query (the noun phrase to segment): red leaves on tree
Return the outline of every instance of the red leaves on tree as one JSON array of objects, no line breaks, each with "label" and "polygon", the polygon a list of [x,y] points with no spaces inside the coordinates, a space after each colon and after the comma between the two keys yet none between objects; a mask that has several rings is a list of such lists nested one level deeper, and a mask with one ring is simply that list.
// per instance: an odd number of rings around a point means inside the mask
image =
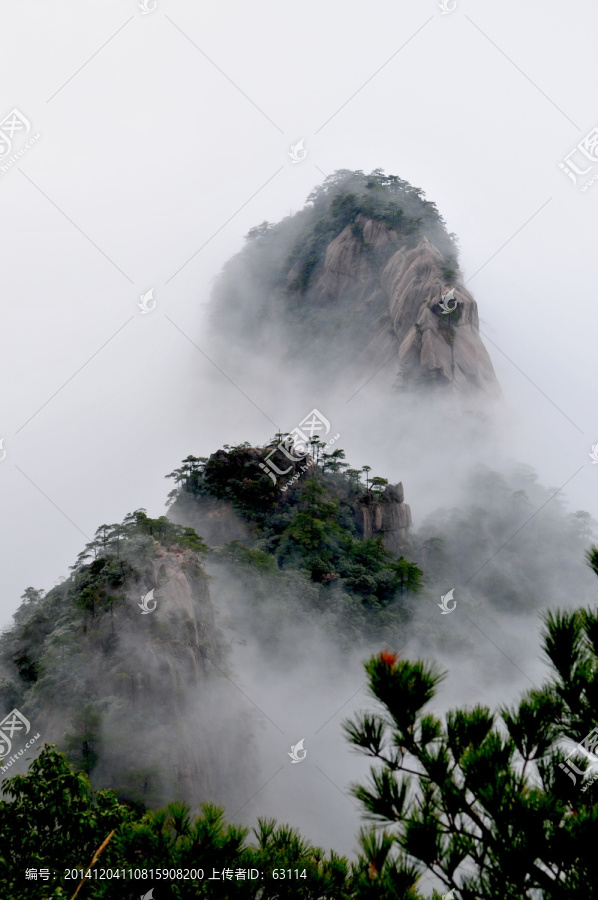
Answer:
[{"label": "red leaves on tree", "polygon": [[385,650],[381,652],[379,657],[381,662],[383,662],[388,668],[392,669],[396,663],[398,658],[398,653],[393,653],[389,650]]}]

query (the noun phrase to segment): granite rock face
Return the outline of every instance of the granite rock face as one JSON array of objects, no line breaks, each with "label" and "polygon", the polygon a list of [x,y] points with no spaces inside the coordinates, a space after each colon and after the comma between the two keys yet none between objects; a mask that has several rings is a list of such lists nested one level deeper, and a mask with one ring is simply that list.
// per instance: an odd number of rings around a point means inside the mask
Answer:
[{"label": "granite rock face", "polygon": [[[444,275],[444,262],[441,255],[425,237],[414,249],[406,252],[400,251],[393,255],[385,267],[380,280],[388,301],[388,314],[395,345],[399,347],[399,361],[406,379],[417,378],[452,386],[461,393],[476,391],[499,392],[492,364],[479,334],[479,321],[476,301],[463,284],[457,281],[450,290]],[[374,335],[366,351],[376,357],[384,340],[384,327]]]},{"label": "granite rock face", "polygon": [[[68,754],[76,766],[87,765],[94,784],[112,788],[130,800],[160,806],[174,798],[196,804],[210,793],[213,784],[227,785],[228,772],[246,744],[234,719],[244,707],[226,691],[226,647],[218,630],[202,555],[177,543],[162,543],[148,534],[138,534],[119,540],[117,555],[96,557],[91,564],[77,567],[72,576],[39,600],[34,615],[47,623],[41,637],[49,663],[42,668],[33,689],[26,689],[20,701],[46,740]],[[61,610],[54,623],[43,609]],[[69,653],[65,653],[65,633],[73,641]],[[231,716],[221,703],[226,692]],[[212,724],[217,721],[219,732],[212,738]],[[61,647],[60,660],[52,653],[55,646]],[[218,748],[221,741],[227,744],[226,753]],[[82,606],[80,596],[93,598]]]},{"label": "granite rock face", "polygon": [[[330,242],[326,251],[323,273],[318,277],[311,295],[312,299],[322,302],[333,302],[349,291],[357,302],[367,303],[376,291],[379,283],[379,270],[380,258],[396,252],[402,243],[399,236],[382,223],[367,218],[360,213],[355,220],[356,227],[346,226],[339,235]],[[293,273],[289,277],[292,281]]]},{"label": "granite rock face", "polygon": [[469,395],[479,393],[498,396],[500,391],[491,361],[480,336],[477,303],[462,281],[459,272],[448,268],[446,261],[437,248],[424,236],[414,248],[406,249],[404,238],[397,232],[360,214],[356,220],[357,229],[348,225],[328,246],[323,269],[310,291],[310,301],[323,305],[350,301],[351,305],[361,310],[370,306],[374,315],[362,351],[355,362],[366,371],[382,360],[397,355],[403,386],[432,385],[451,388],[458,394]]},{"label": "granite rock face", "polygon": [[[148,641],[141,655],[136,651],[129,654],[133,679],[137,686],[137,700],[142,701],[141,693],[151,698],[149,702],[154,703],[158,694],[170,705],[176,705],[177,697],[188,687],[192,688],[201,685],[208,671],[208,660],[221,661],[221,653],[215,638],[214,612],[210,598],[206,573],[194,554],[186,550],[166,549],[159,547],[152,558],[147,560],[141,574],[142,591],[154,590],[155,609],[151,615],[152,624],[157,623],[164,633],[169,633],[169,641]],[[140,593],[136,584],[135,591]]]},{"label": "granite rock face", "polygon": [[396,485],[388,485],[380,495],[368,491],[356,499],[352,505],[359,534],[365,539],[373,539],[381,537],[385,549],[396,555],[400,555],[405,549],[411,524],[411,511],[409,505],[404,502],[404,495],[403,486],[400,482]]}]

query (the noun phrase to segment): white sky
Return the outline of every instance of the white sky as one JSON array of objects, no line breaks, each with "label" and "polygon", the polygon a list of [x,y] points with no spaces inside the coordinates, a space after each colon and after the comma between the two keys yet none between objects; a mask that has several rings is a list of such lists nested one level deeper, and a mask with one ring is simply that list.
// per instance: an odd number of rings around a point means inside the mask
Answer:
[{"label": "white sky", "polygon": [[[557,165],[598,122],[595,69],[598,10],[590,1],[573,3],[457,0],[455,11],[442,15],[436,1],[347,3],[157,0],[157,9],[144,16],[134,0],[3,1],[0,118],[18,108],[41,138],[0,179],[3,228],[0,433],[7,456],[0,464],[1,623],[8,624],[26,585],[50,589],[100,523],[117,521],[140,505],[160,516],[170,484],[162,479],[190,451],[205,456],[226,442],[267,440],[273,426],[220,375],[203,381],[204,360],[187,337],[202,347],[203,316],[213,280],[251,226],[298,210],[315,184],[337,168],[384,169],[422,188],[460,239],[462,271],[480,306],[481,327],[510,408],[509,452],[538,469],[543,483],[565,488],[572,507],[598,512],[597,471],[588,454],[598,439],[596,383],[598,185],[582,194]],[[271,419],[290,429],[298,417],[264,396],[255,399]],[[136,302],[152,287],[158,305],[142,316]],[[308,158],[293,165],[287,151],[303,137]],[[403,473],[384,473],[403,480],[416,517],[419,503]],[[344,427],[342,447],[361,446]],[[438,434],[439,455],[450,465],[450,452]],[[15,137],[15,152],[26,138]]]}]

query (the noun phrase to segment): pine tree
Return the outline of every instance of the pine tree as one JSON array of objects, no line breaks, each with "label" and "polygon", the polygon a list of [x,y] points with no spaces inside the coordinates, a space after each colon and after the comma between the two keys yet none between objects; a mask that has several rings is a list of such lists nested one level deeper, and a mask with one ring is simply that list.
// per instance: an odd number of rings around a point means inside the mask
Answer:
[{"label": "pine tree", "polygon": [[[366,664],[370,690],[381,706],[381,712],[366,712],[344,724],[349,741],[378,763],[370,769],[370,783],[352,788],[370,820],[383,825],[397,850],[386,855],[406,870],[433,874],[446,892],[455,891],[459,900],[590,900],[598,895],[594,840],[598,831],[598,785],[584,774],[589,761],[598,762],[598,614],[590,609],[546,614],[543,647],[554,672],[541,690],[528,691],[514,709],[502,708],[495,714],[483,706],[450,711],[443,719],[424,711],[445,676],[433,665],[398,659],[398,655],[385,650]],[[596,571],[597,547],[588,552],[589,563]],[[572,755],[563,769],[564,755]],[[570,751],[571,742],[582,747]]]}]

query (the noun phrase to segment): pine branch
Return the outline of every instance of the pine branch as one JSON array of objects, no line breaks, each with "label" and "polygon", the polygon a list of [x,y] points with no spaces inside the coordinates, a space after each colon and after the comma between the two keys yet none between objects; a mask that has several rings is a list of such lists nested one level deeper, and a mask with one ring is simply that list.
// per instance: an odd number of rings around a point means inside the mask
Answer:
[{"label": "pine branch", "polygon": [[95,853],[88,868],[87,868],[85,875],[81,880],[71,900],[75,900],[86,880],[87,875],[94,865],[101,854],[108,844],[115,833],[115,829],[113,829]]}]

